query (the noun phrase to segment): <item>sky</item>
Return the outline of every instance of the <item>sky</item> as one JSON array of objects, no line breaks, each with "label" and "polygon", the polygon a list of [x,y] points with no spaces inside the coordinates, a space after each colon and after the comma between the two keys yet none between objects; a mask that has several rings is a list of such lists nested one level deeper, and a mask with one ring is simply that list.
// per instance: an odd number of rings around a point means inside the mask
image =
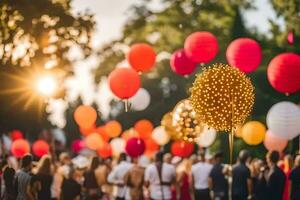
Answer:
[{"label": "sky", "polygon": [[[129,14],[128,10],[132,5],[137,4],[142,1],[138,0],[74,0],[72,4],[72,8],[75,13],[79,12],[83,12],[87,10],[94,14],[97,24],[97,31],[94,36],[94,46],[97,47],[109,42],[114,39],[118,39],[121,35],[122,27],[126,21]],[[261,32],[268,32],[269,26],[268,19],[272,19],[277,20],[279,24],[283,24],[281,19],[277,19],[275,14],[269,1],[271,0],[255,0],[254,6],[258,9],[257,10],[249,11],[243,13],[246,24],[249,27],[253,27],[257,28]],[[152,0],[151,9],[159,10],[163,9],[163,5],[160,2],[160,0]]]}]

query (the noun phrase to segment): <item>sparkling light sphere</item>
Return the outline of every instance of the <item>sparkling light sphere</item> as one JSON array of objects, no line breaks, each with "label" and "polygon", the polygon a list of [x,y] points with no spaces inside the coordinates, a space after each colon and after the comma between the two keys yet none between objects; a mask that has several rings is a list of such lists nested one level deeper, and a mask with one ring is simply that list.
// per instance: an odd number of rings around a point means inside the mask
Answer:
[{"label": "sparkling light sphere", "polygon": [[203,125],[199,120],[196,115],[196,113],[193,109],[192,104],[191,106],[190,100],[186,99],[185,99],[181,101],[180,101],[175,107],[173,111],[173,119],[172,123],[179,138],[185,141],[190,142],[194,142],[194,141],[199,135],[202,131],[203,129]]},{"label": "sparkling light sphere", "polygon": [[247,117],[249,116],[254,104],[254,88],[249,78],[247,78],[245,74],[238,69],[225,64],[214,64],[213,66],[209,67],[199,74],[194,82],[192,87],[190,90],[191,94],[190,99],[193,108],[202,122],[217,131],[226,131],[230,132],[240,124],[243,124]]}]

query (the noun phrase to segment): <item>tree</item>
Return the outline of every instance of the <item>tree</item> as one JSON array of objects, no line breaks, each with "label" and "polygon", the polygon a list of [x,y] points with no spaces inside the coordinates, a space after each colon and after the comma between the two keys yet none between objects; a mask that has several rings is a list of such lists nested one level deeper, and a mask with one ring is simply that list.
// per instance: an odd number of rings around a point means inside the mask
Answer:
[{"label": "tree", "polygon": [[[91,35],[94,28],[94,23],[92,15],[88,14],[77,15],[71,14],[70,5],[71,0],[2,0],[0,3],[0,77],[2,82],[0,87],[1,93],[0,123],[1,129],[7,130],[13,128],[34,129],[38,129],[46,125],[45,112],[38,106],[43,107],[43,99],[39,98],[32,99],[29,95],[30,85],[35,74],[51,73],[56,75],[59,79],[63,79],[72,72],[72,64],[73,60],[68,56],[71,48],[77,47],[85,58],[91,54]],[[25,87],[28,87],[26,91]]]}]

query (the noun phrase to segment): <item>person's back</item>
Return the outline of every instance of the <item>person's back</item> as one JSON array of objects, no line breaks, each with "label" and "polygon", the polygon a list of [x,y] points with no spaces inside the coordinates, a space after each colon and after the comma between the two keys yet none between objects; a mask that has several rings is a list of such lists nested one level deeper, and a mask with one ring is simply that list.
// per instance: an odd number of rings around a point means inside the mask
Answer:
[{"label": "person's back", "polygon": [[232,199],[235,200],[240,200],[247,199],[248,195],[252,195],[252,191],[249,191],[250,186],[248,185],[252,184],[251,175],[250,169],[246,166],[246,163],[249,157],[249,153],[245,150],[241,150],[243,151],[240,151],[239,156],[238,163],[232,167]]},{"label": "person's back", "polygon": [[204,161],[204,155],[202,155],[202,161],[201,161],[197,163],[192,166],[192,176],[194,185],[193,185],[195,192],[195,199],[202,199],[207,200],[205,199],[210,199],[209,192],[209,188],[208,181],[209,175],[212,169],[212,165]]},{"label": "person's back", "polygon": [[267,180],[267,185],[268,199],[271,200],[282,200],[283,195],[284,191],[286,176],[285,178],[285,174],[279,167],[275,166],[274,168],[270,170],[268,179]]},{"label": "person's back", "polygon": [[172,184],[175,182],[176,178],[176,172],[175,167],[169,164],[165,163],[163,163],[163,155],[160,151],[156,156],[156,162],[148,166],[145,171],[145,178],[144,176],[145,182],[147,187],[150,187],[150,197],[153,199],[160,200],[164,199],[164,200],[172,198],[171,189]]},{"label": "person's back", "polygon": [[290,174],[289,179],[291,182],[291,190],[290,199],[293,200],[299,200],[300,198],[300,155],[298,155],[295,160],[295,166],[292,170]]},{"label": "person's back", "polygon": [[14,169],[10,167],[6,167],[3,173],[3,179],[5,187],[3,193],[4,193],[1,199],[6,200],[15,200],[17,195],[17,193],[15,183],[15,171]]},{"label": "person's back", "polygon": [[22,158],[21,163],[21,169],[17,172],[16,176],[17,192],[17,200],[27,200],[29,195],[27,192],[28,187],[30,186],[31,176],[29,172],[30,172],[32,165],[31,167],[32,161],[32,156],[30,155],[26,155]]},{"label": "person's back", "polygon": [[79,200],[80,198],[81,189],[81,185],[75,180],[75,175],[76,177],[75,170],[72,168],[71,167],[67,178],[64,178],[61,187],[61,195],[60,199],[63,200]]},{"label": "person's back", "polygon": [[220,160],[222,155],[220,154],[216,154],[215,156],[215,160],[220,159],[214,164],[209,176],[211,183],[211,187],[214,194],[214,197],[217,198],[224,200],[228,199],[228,182],[226,178],[225,177],[224,170],[224,166],[221,162],[221,160]]},{"label": "person's back", "polygon": [[51,166],[52,166],[51,159],[48,155],[44,155],[39,161],[37,168],[37,172],[35,176],[35,177],[40,184],[40,187],[37,193],[38,199],[41,200],[51,200],[51,187],[53,180],[53,176]]}]

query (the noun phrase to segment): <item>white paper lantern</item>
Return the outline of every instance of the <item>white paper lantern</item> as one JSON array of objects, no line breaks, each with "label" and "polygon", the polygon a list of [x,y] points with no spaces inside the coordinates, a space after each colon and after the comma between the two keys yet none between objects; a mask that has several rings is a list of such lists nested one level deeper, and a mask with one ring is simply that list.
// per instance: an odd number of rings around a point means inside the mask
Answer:
[{"label": "white paper lantern", "polygon": [[210,128],[207,126],[205,126],[204,129],[198,138],[196,138],[196,142],[200,147],[204,147],[205,148],[211,146],[214,142],[216,138],[217,133],[216,132],[214,129]]},{"label": "white paper lantern", "polygon": [[57,129],[53,129],[52,132],[53,135],[55,140],[59,141],[62,145],[66,145],[66,138],[65,134],[62,129],[61,129],[55,128]]},{"label": "white paper lantern", "polygon": [[12,142],[10,138],[6,135],[2,135],[3,143],[5,149],[8,153],[10,151]]},{"label": "white paper lantern", "polygon": [[151,98],[149,93],[146,89],[142,88],[140,88],[136,94],[131,98],[130,97],[129,101],[131,104],[132,109],[137,111],[141,111],[146,109],[149,105],[151,100],[150,100]]},{"label": "white paper lantern", "polygon": [[115,138],[111,140],[110,143],[112,149],[113,155],[118,156],[120,153],[125,152],[125,147],[126,143],[125,143],[124,139],[120,138]]},{"label": "white paper lantern", "polygon": [[284,139],[288,139],[288,140],[292,139],[298,135],[300,134],[300,108],[295,104],[291,102],[285,101],[284,101],[273,105],[269,111],[268,110],[267,119],[267,125],[268,127],[274,135]]},{"label": "white paper lantern", "polygon": [[170,135],[168,134],[163,126],[159,126],[155,128],[152,133],[152,137],[155,142],[160,145],[164,145],[168,143],[170,140]]}]

